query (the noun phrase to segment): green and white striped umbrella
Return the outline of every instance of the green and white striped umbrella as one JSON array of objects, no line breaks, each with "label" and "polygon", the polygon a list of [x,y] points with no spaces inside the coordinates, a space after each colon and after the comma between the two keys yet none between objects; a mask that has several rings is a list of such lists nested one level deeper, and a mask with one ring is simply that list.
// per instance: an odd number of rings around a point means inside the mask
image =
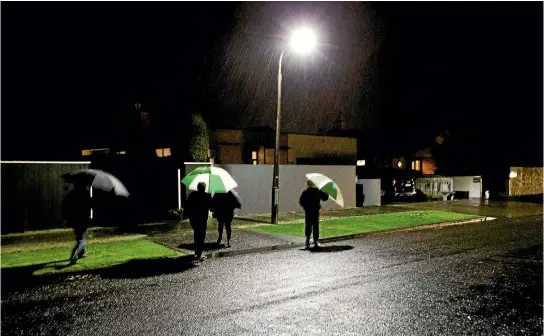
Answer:
[{"label": "green and white striped umbrella", "polygon": [[229,173],[221,168],[208,166],[206,167],[199,167],[195,169],[182,179],[181,182],[191,190],[197,190],[198,183],[202,182],[206,182],[206,192],[210,193],[226,193],[237,186],[236,182]]},{"label": "green and white striped umbrella", "polygon": [[318,173],[310,173],[306,175],[307,179],[313,182],[317,188],[329,195],[329,197],[342,207],[344,207],[344,203],[343,196],[340,189],[337,184],[333,180],[326,176],[322,174]]}]

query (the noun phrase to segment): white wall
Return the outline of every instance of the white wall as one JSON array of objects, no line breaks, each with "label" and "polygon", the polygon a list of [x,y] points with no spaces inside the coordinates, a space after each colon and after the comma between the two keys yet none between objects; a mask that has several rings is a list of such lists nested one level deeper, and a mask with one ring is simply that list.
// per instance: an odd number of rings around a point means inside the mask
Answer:
[{"label": "white wall", "polygon": [[[280,189],[279,212],[300,211],[301,209],[298,203],[300,195],[306,187],[306,179],[305,174],[310,173],[322,173],[334,180],[339,186],[344,197],[344,203],[345,207],[355,207],[355,197],[356,175],[355,166],[329,166],[307,165],[280,165]],[[242,199],[243,205],[241,210],[236,212],[240,214],[263,213],[271,213],[271,208],[273,165],[256,165],[226,164],[224,165],[217,165],[228,171],[237,182],[238,186],[236,189]],[[330,200],[324,203],[323,209],[336,209],[340,208],[337,204]]]},{"label": "white wall", "polygon": [[363,205],[364,207],[369,206],[381,206],[381,179],[359,179],[357,184],[361,184],[363,187],[364,200]]},{"label": "white wall", "polygon": [[[469,198],[482,198],[481,183],[481,176],[452,176],[453,182],[453,190],[456,191],[469,192]],[[480,182],[473,182],[473,178],[480,178]]]}]

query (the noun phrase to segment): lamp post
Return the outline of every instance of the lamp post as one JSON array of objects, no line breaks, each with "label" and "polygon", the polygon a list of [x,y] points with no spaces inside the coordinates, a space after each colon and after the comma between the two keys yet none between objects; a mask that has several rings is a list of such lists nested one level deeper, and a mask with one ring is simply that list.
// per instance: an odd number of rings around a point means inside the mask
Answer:
[{"label": "lamp post", "polygon": [[[273,177],[271,223],[276,225],[278,221],[279,205],[279,170],[280,148],[280,134],[281,112],[282,69],[282,62],[284,54],[284,51],[282,51],[279,58],[278,75],[278,85],[277,108],[275,136],[275,147],[274,158]],[[302,54],[307,53],[315,47],[316,39],[312,31],[306,28],[295,31],[291,39],[291,47],[298,52]]]}]

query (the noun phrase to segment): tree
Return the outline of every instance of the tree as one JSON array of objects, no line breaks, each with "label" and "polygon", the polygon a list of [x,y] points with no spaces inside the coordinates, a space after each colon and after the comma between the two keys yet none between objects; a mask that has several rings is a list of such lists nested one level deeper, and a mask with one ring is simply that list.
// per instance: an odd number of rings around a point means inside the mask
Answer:
[{"label": "tree", "polygon": [[208,162],[209,138],[208,129],[206,123],[203,118],[201,114],[191,114],[191,126],[189,131],[188,152],[186,157],[187,161],[198,162]]}]

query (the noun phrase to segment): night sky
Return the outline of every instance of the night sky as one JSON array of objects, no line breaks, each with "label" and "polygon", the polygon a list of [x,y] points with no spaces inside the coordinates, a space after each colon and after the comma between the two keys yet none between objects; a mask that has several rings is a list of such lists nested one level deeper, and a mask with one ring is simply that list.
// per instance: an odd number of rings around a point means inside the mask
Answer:
[{"label": "night sky", "polygon": [[543,42],[542,3],[441,2],[399,3],[326,2],[316,3],[273,2],[251,3],[203,2],[83,2],[29,3],[3,2],[2,6],[2,159],[55,159],[84,146],[103,143],[114,138],[137,102],[152,113],[155,122],[176,129],[187,113],[202,112],[213,129],[274,125],[276,106],[276,81],[278,57],[291,31],[302,23],[317,29],[320,44],[313,55],[304,58],[286,50],[283,73],[283,132],[323,133],[334,127],[335,120],[342,110],[348,128],[378,130],[396,140],[426,138],[446,129],[477,156],[531,158],[542,163]]}]

